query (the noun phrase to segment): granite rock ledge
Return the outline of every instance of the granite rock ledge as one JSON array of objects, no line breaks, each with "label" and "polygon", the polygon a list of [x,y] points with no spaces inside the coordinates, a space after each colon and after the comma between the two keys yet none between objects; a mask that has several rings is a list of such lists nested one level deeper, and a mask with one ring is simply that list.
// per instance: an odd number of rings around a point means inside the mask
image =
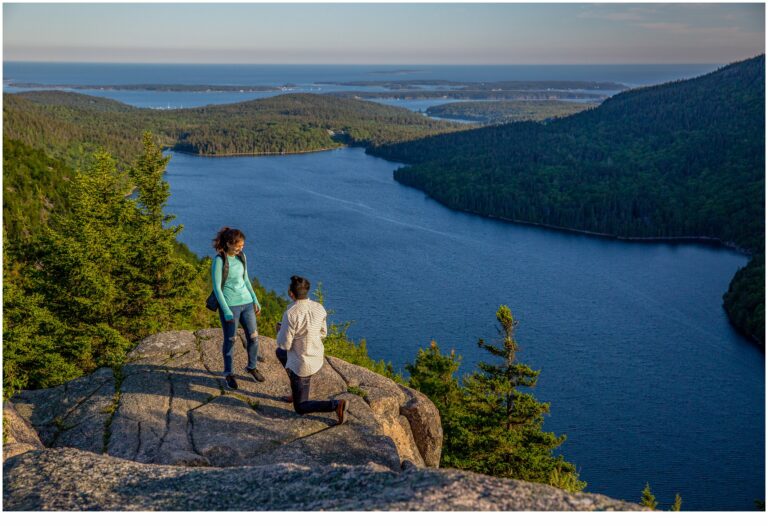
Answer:
[{"label": "granite rock ledge", "polygon": [[104,368],[55,388],[22,392],[4,405],[4,450],[3,501],[5,510],[274,510],[345,509],[440,510],[521,509],[582,510],[638,509],[635,505],[588,493],[573,495],[548,486],[501,479],[459,471],[438,469],[442,439],[439,412],[424,395],[358,366],[329,356],[312,384],[312,398],[347,399],[350,405],[348,424],[337,426],[334,414],[297,415],[284,399],[290,392],[287,376],[276,358],[274,339],[259,337],[260,353],[266,360],[258,365],[268,380],[259,384],[245,374],[244,336],[241,332],[235,353],[235,369],[241,389],[232,393],[223,389],[220,329],[160,333],[146,338],[131,353],[119,374]]}]

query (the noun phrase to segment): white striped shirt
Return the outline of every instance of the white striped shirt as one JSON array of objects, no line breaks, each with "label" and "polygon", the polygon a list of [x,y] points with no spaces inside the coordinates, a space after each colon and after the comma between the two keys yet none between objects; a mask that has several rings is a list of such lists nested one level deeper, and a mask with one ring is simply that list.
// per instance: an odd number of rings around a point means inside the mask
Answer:
[{"label": "white striped shirt", "polygon": [[323,364],[324,347],[321,340],[327,336],[327,327],[326,323],[327,313],[322,305],[309,299],[301,299],[295,301],[284,313],[281,323],[281,328],[277,336],[278,347],[285,349],[287,353],[287,360],[286,367],[299,376],[306,377],[318,372]]}]

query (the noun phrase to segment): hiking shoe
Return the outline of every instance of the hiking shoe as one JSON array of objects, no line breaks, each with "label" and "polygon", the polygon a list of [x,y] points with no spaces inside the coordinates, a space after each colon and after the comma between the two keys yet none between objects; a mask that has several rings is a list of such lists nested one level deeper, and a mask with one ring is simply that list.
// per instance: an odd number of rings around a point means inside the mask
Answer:
[{"label": "hiking shoe", "polygon": [[225,379],[226,387],[229,389],[233,390],[237,390],[238,389],[238,385],[234,376],[232,375],[227,375]]},{"label": "hiking shoe", "polygon": [[247,369],[246,367],[246,371],[253,377],[255,381],[261,382],[265,382],[265,378],[256,368],[252,369]]},{"label": "hiking shoe", "polygon": [[348,403],[347,400],[340,400],[335,411],[338,419],[338,424],[340,425],[344,423],[346,419],[347,413],[347,407]]}]

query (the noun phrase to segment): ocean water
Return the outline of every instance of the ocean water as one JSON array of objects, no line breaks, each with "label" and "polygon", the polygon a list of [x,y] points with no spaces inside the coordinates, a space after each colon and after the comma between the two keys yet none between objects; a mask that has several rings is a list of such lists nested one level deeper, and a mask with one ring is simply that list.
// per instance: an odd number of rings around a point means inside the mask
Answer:
[{"label": "ocean water", "polygon": [[[488,81],[519,80],[557,80],[610,81],[622,83],[630,87],[654,84],[698,76],[717,69],[718,65],[710,64],[698,65],[526,66],[345,66],[323,65],[212,65],[55,63],[3,62],[3,90],[10,93],[32,89],[12,87],[12,83],[33,83],[51,86],[64,85],[81,85],[86,86],[140,84],[172,84],[237,86],[280,86],[291,85],[291,92],[328,93],[339,91],[382,91],[380,87],[360,86],[344,86],[333,83],[356,81],[411,80]],[[282,92],[269,91],[256,93],[222,92],[171,92],[81,89],[75,92],[106,97],[139,107],[154,108],[181,108],[238,102],[278,95]],[[407,107],[396,100],[381,99],[377,102]],[[609,95],[616,92],[604,92]]]},{"label": "ocean water", "polygon": [[46,84],[137,84],[146,83],[169,84],[252,85],[280,86],[289,83],[301,85],[322,82],[335,82],[389,80],[442,80],[459,81],[555,80],[612,81],[634,86],[655,84],[697,76],[717,69],[718,64],[628,65],[457,66],[429,65],[388,66],[291,65],[220,65],[142,64],[3,62],[3,81],[32,82]]}]

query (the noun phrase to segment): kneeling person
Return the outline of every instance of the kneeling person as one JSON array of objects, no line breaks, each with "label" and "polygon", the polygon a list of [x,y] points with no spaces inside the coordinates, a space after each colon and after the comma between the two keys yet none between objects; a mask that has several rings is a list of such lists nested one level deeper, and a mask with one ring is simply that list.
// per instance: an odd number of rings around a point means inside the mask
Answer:
[{"label": "kneeling person", "polygon": [[327,334],[327,313],[321,304],[309,299],[310,282],[302,277],[292,275],[288,293],[293,302],[285,312],[278,326],[276,355],[286,369],[290,382],[294,409],[299,414],[318,412],[336,412],[339,424],[343,423],[346,417],[347,400],[330,400],[318,401],[308,400],[312,376],[320,370],[324,361],[324,348],[322,340]]}]

